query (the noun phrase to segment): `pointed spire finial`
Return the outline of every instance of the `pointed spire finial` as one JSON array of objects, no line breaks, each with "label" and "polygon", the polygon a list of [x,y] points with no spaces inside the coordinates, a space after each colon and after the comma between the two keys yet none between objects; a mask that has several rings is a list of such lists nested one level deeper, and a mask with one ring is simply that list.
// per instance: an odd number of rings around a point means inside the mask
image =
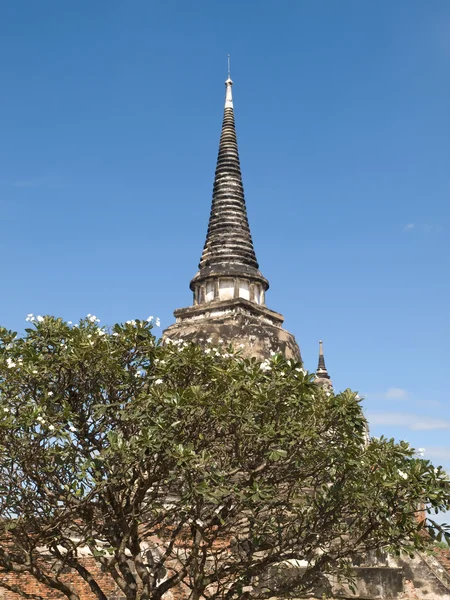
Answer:
[{"label": "pointed spire finial", "polygon": [[228,77],[226,81],[225,80],[226,90],[225,108],[232,108],[233,110],[232,88],[233,82],[231,79],[230,74],[230,56],[228,53]]}]

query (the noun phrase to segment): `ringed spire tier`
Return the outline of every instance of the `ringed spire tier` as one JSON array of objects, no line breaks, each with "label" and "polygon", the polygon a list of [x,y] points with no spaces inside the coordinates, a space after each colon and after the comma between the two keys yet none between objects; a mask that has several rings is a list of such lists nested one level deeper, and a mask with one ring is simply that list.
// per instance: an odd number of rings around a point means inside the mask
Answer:
[{"label": "ringed spire tier", "polygon": [[[264,294],[269,287],[269,283],[260,273],[248,221],[235,127],[232,91],[233,82],[229,75],[225,82],[226,90],[224,113],[213,190],[212,203],[206,239],[199,265],[199,270],[189,285],[194,293],[194,303],[198,304],[216,299],[229,299],[231,282],[225,278],[233,279],[233,297],[243,297],[258,304],[264,304]],[[220,278],[218,287],[214,290],[214,281]],[[236,279],[242,278],[235,287]]]},{"label": "ringed spire tier", "polygon": [[282,352],[288,359],[301,360],[299,348],[293,335],[282,328],[283,316],[265,306],[265,293],[270,286],[259,270],[248,221],[235,128],[232,89],[233,83],[229,74],[225,83],[226,87],[224,114],[214,181],[212,203],[207,233],[198,271],[189,284],[193,294],[193,306],[174,310],[175,322],[162,333],[165,340],[182,339],[204,345],[209,340],[219,344],[226,343],[242,349],[243,355],[260,359],[269,358],[273,352]]}]

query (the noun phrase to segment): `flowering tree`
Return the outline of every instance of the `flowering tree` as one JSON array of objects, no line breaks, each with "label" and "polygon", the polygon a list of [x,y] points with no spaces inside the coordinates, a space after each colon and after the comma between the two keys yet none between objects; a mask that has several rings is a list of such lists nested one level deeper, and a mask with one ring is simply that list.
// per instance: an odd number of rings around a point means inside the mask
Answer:
[{"label": "flowering tree", "polygon": [[80,598],[77,578],[88,585],[95,598],[106,600],[105,573],[127,600],[157,599],[178,586],[191,598],[266,598],[290,592],[309,592],[328,574],[350,577],[351,556],[373,550],[411,551],[426,544],[422,529],[437,527],[432,521],[417,521],[416,512],[418,505],[442,511],[450,506],[450,484],[443,470],[416,456],[407,443],[384,439],[364,443],[365,421],[356,395],[349,390],[337,395],[319,389],[302,367],[275,354],[269,362],[244,359],[225,346],[203,348],[182,342],[160,343],[154,338],[151,321],[132,321],[106,329],[92,315],[75,325],[53,317],[27,318],[32,324],[23,337],[0,328],[0,524],[3,540],[0,549],[0,585],[29,598],[23,579],[33,577],[39,584],[73,600]]}]

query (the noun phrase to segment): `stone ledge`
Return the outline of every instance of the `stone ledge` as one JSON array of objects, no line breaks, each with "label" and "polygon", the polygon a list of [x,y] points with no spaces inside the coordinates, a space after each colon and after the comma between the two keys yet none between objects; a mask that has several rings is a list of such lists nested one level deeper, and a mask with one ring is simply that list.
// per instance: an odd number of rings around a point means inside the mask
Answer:
[{"label": "stone ledge", "polygon": [[184,308],[176,309],[174,315],[178,322],[186,320],[196,320],[200,317],[209,317],[214,318],[215,314],[219,315],[228,313],[245,314],[262,318],[275,326],[281,327],[284,320],[284,316],[264,306],[256,304],[245,299],[239,297],[228,300],[221,300],[204,303]]}]

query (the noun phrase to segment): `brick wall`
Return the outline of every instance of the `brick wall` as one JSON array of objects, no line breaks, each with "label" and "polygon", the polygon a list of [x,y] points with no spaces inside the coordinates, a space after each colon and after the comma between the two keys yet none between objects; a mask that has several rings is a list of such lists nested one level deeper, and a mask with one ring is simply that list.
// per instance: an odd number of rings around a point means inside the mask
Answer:
[{"label": "brick wall", "polygon": [[[66,599],[66,596],[38,582],[32,575],[26,574],[2,573],[0,578],[11,586],[18,586],[28,594],[35,594],[50,600],[63,598]],[[110,576],[102,571],[99,564],[92,558],[84,558],[83,563],[92,574],[110,600],[123,600],[123,595],[118,589]],[[68,569],[61,576],[62,581],[73,585],[81,600],[96,600],[96,596],[92,592],[86,582],[74,571]],[[0,597],[6,600],[19,600],[20,595],[0,587]]]}]

